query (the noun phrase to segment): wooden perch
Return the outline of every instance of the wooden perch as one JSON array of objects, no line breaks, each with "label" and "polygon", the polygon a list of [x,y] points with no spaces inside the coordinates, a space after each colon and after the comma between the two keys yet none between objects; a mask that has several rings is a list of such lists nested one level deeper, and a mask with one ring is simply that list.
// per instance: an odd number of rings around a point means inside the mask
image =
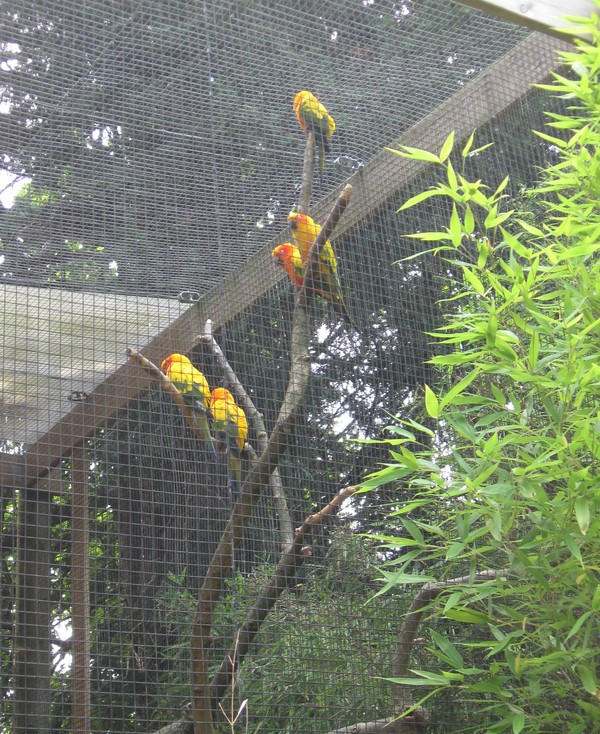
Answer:
[{"label": "wooden perch", "polygon": [[[512,571],[505,569],[500,570],[489,570],[478,573],[473,577],[465,576],[438,582],[429,582],[422,587],[414,599],[405,617],[397,638],[395,654],[392,664],[392,678],[410,677],[409,662],[422,616],[427,606],[449,587],[486,581],[501,576],[513,575]],[[412,701],[405,685],[395,685],[392,690],[396,712],[400,713],[412,705]]]},{"label": "wooden perch", "polygon": [[408,717],[404,719],[399,719],[396,717],[388,717],[388,718],[365,722],[357,723],[338,729],[327,732],[327,734],[425,734],[427,727],[427,721],[419,722],[416,717]]},{"label": "wooden perch", "polygon": [[[268,436],[262,415],[257,409],[223,353],[212,332],[212,322],[209,318],[205,324],[204,333],[197,339],[209,347],[237,401],[244,410],[254,427],[257,435],[259,449],[261,453],[266,449]],[[283,491],[280,474],[276,466],[269,479],[274,504],[277,516],[279,520],[282,544],[285,549],[290,546],[294,539],[292,520]],[[247,446],[253,462],[258,459],[251,446]]]},{"label": "wooden perch", "polygon": [[248,524],[263,487],[286,449],[289,434],[302,400],[307,385],[310,372],[310,363],[308,358],[309,322],[306,310],[301,307],[295,309],[292,337],[298,351],[304,349],[303,353],[293,355],[289,383],[280,412],[271,435],[257,462],[252,465],[243,485],[241,498],[234,504],[233,512],[210,562],[200,593],[192,628],[191,640],[192,656],[192,705],[195,734],[213,734],[212,709],[208,673],[210,640],[214,609],[221,593],[224,581],[231,573],[234,547],[240,543],[245,528]]},{"label": "wooden perch", "polygon": [[172,399],[177,405],[187,424],[197,438],[204,442],[204,437],[202,433],[195,423],[193,410],[188,405],[182,396],[168,376],[148,359],[132,348],[126,348],[126,354],[139,363],[141,367],[147,371],[160,382],[161,387],[170,395]]},{"label": "wooden perch", "polygon": [[[446,581],[426,583],[415,596],[405,617],[397,638],[395,654],[392,663],[392,678],[410,677],[409,663],[422,617],[429,604],[448,588],[459,585],[482,582],[502,576],[515,575],[512,571],[506,569],[481,571],[473,577],[467,576],[450,579]],[[327,732],[327,734],[425,734],[428,726],[428,717],[422,708],[413,708],[411,692],[408,686],[400,684],[392,684],[392,694],[394,701],[394,715],[383,719],[358,723]]]}]

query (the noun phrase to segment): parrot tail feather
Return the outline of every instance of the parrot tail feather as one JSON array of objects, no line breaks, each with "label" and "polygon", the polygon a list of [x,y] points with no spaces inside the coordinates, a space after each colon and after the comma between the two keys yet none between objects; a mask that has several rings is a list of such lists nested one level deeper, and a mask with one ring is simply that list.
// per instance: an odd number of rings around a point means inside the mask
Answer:
[{"label": "parrot tail feather", "polygon": [[208,445],[212,460],[216,463],[218,463],[217,450],[216,452],[215,442],[210,432],[209,426],[205,410],[194,409],[194,423],[196,427],[200,432],[202,436],[202,441]]},{"label": "parrot tail feather", "polygon": [[347,324],[358,330],[357,326],[350,315],[346,305],[343,300],[333,300],[331,301],[334,311],[339,315],[340,315]]},{"label": "parrot tail feather", "polygon": [[218,456],[216,448],[214,439],[211,439],[209,443],[209,452],[211,456],[211,460],[216,464],[218,463]]},{"label": "parrot tail feather", "polygon": [[230,470],[230,486],[233,498],[235,500],[239,499],[241,492],[241,458],[238,454],[237,457],[234,452],[230,450],[229,454]]},{"label": "parrot tail feather", "polygon": [[323,185],[324,162],[324,153],[325,149],[324,145],[319,145],[319,173],[320,183],[322,187]]}]

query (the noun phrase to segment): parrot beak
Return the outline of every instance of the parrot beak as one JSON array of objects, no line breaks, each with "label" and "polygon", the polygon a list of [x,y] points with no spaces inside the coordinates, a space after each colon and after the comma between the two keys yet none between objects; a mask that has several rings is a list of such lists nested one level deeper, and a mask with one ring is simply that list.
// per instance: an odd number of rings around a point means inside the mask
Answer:
[{"label": "parrot beak", "polygon": [[279,267],[283,267],[283,261],[280,255],[274,255],[272,258],[273,264]]}]

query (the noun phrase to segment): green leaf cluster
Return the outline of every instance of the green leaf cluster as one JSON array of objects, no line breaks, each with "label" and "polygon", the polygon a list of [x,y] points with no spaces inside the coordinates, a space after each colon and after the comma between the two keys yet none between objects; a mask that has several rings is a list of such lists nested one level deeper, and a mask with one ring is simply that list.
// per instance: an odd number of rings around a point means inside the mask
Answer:
[{"label": "green leaf cluster", "polygon": [[[465,625],[478,625],[482,637],[477,642],[431,633],[435,669],[417,670],[401,684],[432,687],[434,693],[452,687],[483,710],[477,732],[583,733],[600,730],[599,643],[600,575],[600,27],[596,19],[581,22],[589,37],[563,56],[573,74],[555,77],[545,88],[569,101],[568,113],[548,115],[556,134],[536,133],[559,151],[558,162],[542,172],[539,186],[529,194],[536,214],[522,206],[510,211],[504,192],[508,177],[495,190],[465,177],[465,161],[475,153],[473,134],[459,152],[451,134],[437,154],[412,148],[395,151],[399,156],[431,163],[442,172],[438,184],[403,203],[402,211],[435,196],[450,200],[451,214],[446,230],[409,235],[436,246],[427,252],[445,260],[453,277],[447,301],[453,308],[445,323],[431,335],[439,345],[431,362],[441,370],[443,387],[425,385],[423,404],[426,426],[403,420],[394,429],[392,463],[369,477],[364,490],[401,479],[409,484],[413,500],[394,514],[406,531],[395,545],[405,553],[382,573],[386,590],[407,584],[453,580],[432,604],[432,614]],[[413,514],[427,507],[435,509],[438,520],[425,522]],[[422,435],[430,435],[434,424],[432,444],[424,445]]]}]

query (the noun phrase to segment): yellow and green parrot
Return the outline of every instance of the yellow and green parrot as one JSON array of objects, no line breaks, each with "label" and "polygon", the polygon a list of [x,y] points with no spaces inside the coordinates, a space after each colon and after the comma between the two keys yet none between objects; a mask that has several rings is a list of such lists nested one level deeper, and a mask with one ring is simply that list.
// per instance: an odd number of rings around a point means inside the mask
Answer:
[{"label": "yellow and green parrot", "polygon": [[161,364],[161,369],[164,371],[193,412],[195,424],[201,434],[203,439],[210,446],[211,455],[215,462],[218,460],[213,438],[210,432],[208,420],[209,416],[209,408],[210,388],[204,374],[195,368],[185,355],[174,353],[165,358]]},{"label": "yellow and green parrot", "polygon": [[244,448],[248,431],[248,425],[245,413],[235,402],[232,394],[226,388],[215,388],[210,395],[209,404],[217,437],[227,448],[229,456],[230,474],[230,484],[233,496],[236,500],[240,496],[242,483],[241,478],[242,473],[241,454]]},{"label": "yellow and green parrot", "polygon": [[[349,324],[354,326],[341,292],[341,287],[337,273],[337,260],[331,242],[327,240],[320,254],[320,264],[319,273],[320,277],[315,284],[315,290],[332,304],[334,310]],[[308,215],[295,212],[291,212],[288,217],[293,238],[298,249],[302,262],[306,262],[312,245],[321,230],[321,226]]]},{"label": "yellow and green parrot", "polygon": [[322,180],[324,165],[324,152],[330,152],[329,141],[336,127],[334,120],[327,110],[310,91],[303,90],[294,95],[293,108],[301,128],[306,132],[311,131],[315,134],[315,143],[318,150],[320,175]]}]

